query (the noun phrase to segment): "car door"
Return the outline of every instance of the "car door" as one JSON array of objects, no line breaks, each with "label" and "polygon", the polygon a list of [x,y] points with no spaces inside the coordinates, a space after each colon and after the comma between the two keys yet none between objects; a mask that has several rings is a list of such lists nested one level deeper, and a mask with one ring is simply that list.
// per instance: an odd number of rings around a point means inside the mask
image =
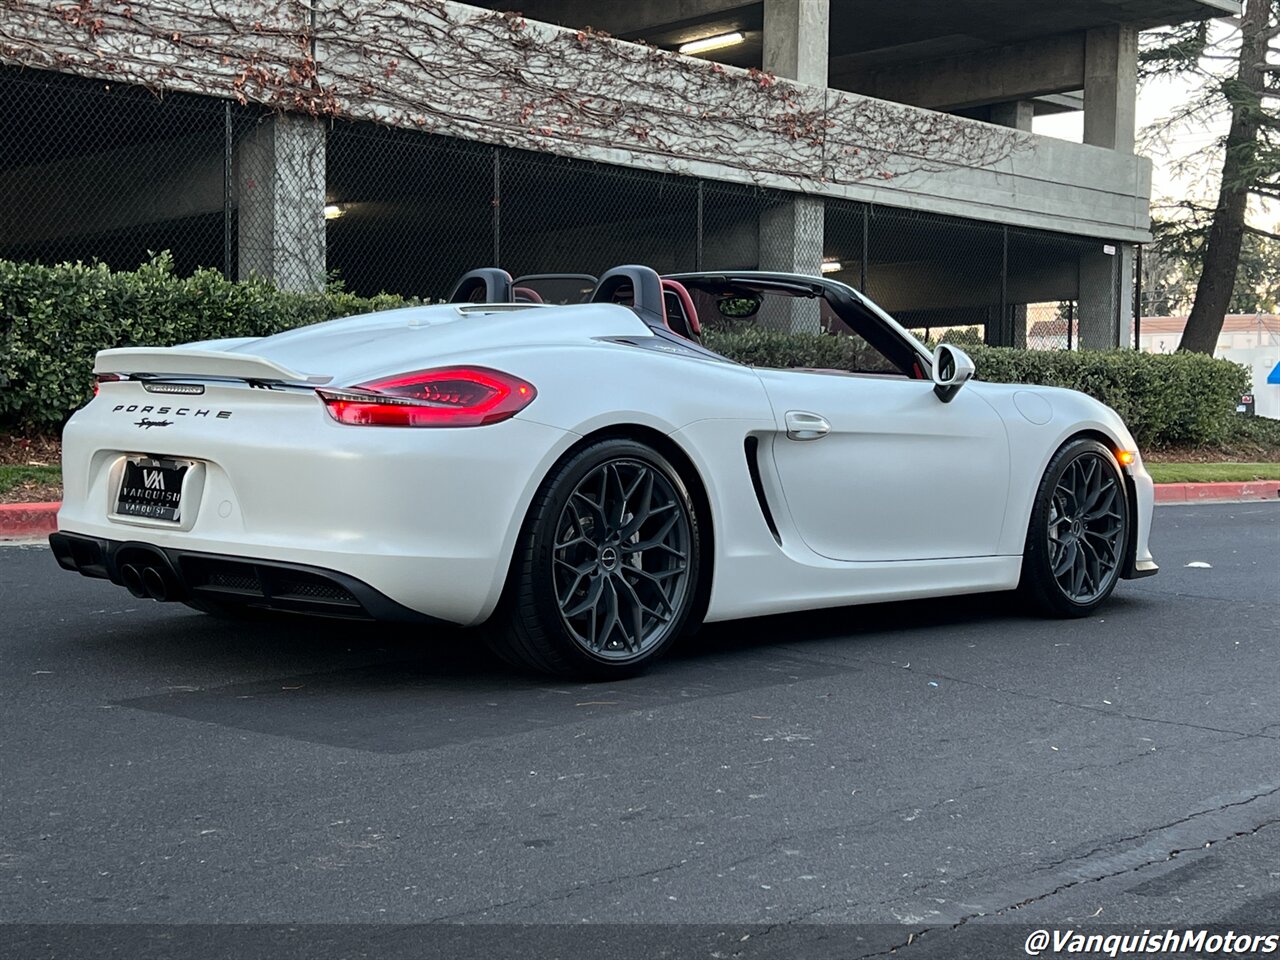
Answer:
[{"label": "car door", "polygon": [[826,558],[851,561],[893,561],[988,556],[996,553],[1008,497],[1010,457],[1005,427],[997,412],[973,389],[961,389],[948,404],[937,399],[930,381],[885,376],[780,370],[759,370],[778,421],[771,452],[791,520],[807,547]]}]

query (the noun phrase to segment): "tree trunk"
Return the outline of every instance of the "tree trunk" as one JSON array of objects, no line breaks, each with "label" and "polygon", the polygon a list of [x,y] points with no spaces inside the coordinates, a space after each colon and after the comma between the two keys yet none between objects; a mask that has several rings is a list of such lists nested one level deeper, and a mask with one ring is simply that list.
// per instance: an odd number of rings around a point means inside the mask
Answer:
[{"label": "tree trunk", "polygon": [[1213,354],[1219,337],[1234,287],[1244,233],[1252,170],[1258,149],[1259,122],[1272,0],[1247,0],[1241,23],[1241,46],[1235,88],[1231,93],[1232,119],[1226,143],[1219,196],[1211,228],[1206,241],[1203,268],[1192,309],[1178,350]]}]

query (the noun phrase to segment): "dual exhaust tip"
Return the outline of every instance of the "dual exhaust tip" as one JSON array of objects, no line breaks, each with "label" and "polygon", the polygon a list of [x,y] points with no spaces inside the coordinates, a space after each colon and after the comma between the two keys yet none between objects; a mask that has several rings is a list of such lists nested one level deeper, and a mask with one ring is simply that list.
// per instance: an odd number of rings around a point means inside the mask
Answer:
[{"label": "dual exhaust tip", "polygon": [[133,596],[140,599],[147,598],[162,602],[175,599],[179,591],[178,586],[171,573],[156,564],[137,564],[129,563],[120,567],[120,574],[123,584]]}]

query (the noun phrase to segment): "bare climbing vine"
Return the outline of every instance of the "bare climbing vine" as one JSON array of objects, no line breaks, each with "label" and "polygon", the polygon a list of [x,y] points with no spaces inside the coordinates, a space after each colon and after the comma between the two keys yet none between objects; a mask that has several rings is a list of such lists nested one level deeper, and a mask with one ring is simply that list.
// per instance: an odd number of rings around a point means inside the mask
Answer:
[{"label": "bare climbing vine", "polygon": [[228,97],[296,114],[366,120],[510,146],[640,164],[672,172],[710,174],[731,168],[735,177],[821,191],[824,184],[876,183],[959,167],[994,167],[1032,143],[1026,135],[956,117],[849,94],[798,85],[759,71],[728,67],[583,30],[569,30],[442,0],[315,0],[314,8],[300,0],[213,0],[200,4],[155,0],[133,4],[108,0],[5,0],[0,27],[0,62],[84,74],[166,90]]}]

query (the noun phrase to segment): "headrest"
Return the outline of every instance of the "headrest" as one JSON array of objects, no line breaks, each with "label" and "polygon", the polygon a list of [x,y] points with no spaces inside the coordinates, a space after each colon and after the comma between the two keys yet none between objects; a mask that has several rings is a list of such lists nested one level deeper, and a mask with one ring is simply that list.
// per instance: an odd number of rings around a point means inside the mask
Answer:
[{"label": "headrest", "polygon": [[678,334],[692,340],[700,340],[701,327],[697,312],[691,297],[684,285],[675,280],[661,279],[662,287],[668,296],[674,297],[680,308],[678,312],[683,316],[683,326],[688,329],[680,329],[672,310],[667,310],[667,322],[669,327]]},{"label": "headrest", "polygon": [[446,302],[453,303],[513,303],[513,283],[510,274],[499,268],[491,267],[473,270],[463,275],[456,283]]},{"label": "headrest", "polygon": [[631,292],[632,308],[649,326],[667,327],[662,281],[656,271],[644,265],[625,265],[610,269],[601,276],[589,302],[598,303],[612,303],[624,288],[630,287]]}]

